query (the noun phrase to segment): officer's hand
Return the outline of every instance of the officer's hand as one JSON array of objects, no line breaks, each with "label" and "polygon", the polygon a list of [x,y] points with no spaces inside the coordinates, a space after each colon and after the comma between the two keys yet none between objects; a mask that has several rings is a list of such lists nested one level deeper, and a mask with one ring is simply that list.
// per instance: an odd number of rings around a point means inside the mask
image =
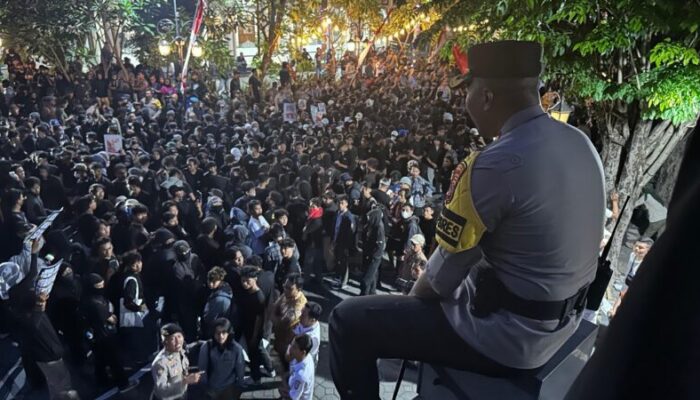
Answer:
[{"label": "officer's hand", "polygon": [[201,378],[202,372],[197,372],[195,373],[189,374],[185,376],[185,383],[189,385],[195,384],[199,382]]},{"label": "officer's hand", "polygon": [[106,321],[112,325],[116,325],[118,321],[116,315],[112,314]]}]

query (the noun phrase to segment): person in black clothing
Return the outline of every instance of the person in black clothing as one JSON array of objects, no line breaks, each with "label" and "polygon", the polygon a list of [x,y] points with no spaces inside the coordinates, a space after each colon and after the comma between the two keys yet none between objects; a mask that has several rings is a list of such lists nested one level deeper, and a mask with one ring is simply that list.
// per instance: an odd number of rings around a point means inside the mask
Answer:
[{"label": "person in black clothing", "polygon": [[38,177],[31,176],[24,181],[24,185],[27,189],[27,199],[24,203],[24,208],[26,211],[27,218],[33,225],[39,225],[46,217],[46,209],[43,200],[41,200],[41,182]]},{"label": "person in black clothing", "polygon": [[280,241],[279,246],[282,259],[278,267],[275,271],[275,279],[276,287],[279,292],[285,291],[283,286],[287,276],[292,273],[301,273],[301,269],[298,260],[294,254],[294,252],[296,245],[293,239],[289,238],[285,238]]},{"label": "person in black clothing", "polygon": [[142,251],[150,239],[150,234],[145,227],[145,225],[148,219],[148,208],[142,204],[137,204],[131,208],[131,213],[132,217],[128,232],[129,232],[129,245],[126,249],[126,251],[135,250]]},{"label": "person in black clothing", "polygon": [[206,279],[206,273],[197,254],[193,253],[188,243],[184,241],[178,241],[173,244],[176,258],[171,271],[167,271],[165,277],[165,300],[167,309],[165,319],[170,322],[176,322],[182,327],[187,341],[195,341],[197,336],[197,316],[203,308],[204,302],[202,296]]},{"label": "person in black clothing", "polygon": [[195,238],[199,231],[199,219],[202,215],[202,206],[201,199],[198,198],[193,201],[194,195],[190,194],[190,198],[186,198],[184,188],[180,186],[170,186],[169,192],[178,209],[178,219],[188,234]]},{"label": "person in black clothing", "polygon": [[[173,204],[173,210],[164,212],[161,219],[162,221],[162,228],[166,229],[172,233],[175,236],[176,240],[188,240],[189,236],[187,232],[181,227],[179,223],[177,211],[178,209]],[[163,208],[170,209],[169,205],[168,207]]]},{"label": "person in black clothing", "polygon": [[261,88],[262,84],[257,75],[258,74],[257,69],[252,69],[250,78],[248,82],[250,90],[253,96],[254,103],[260,103],[261,99]]},{"label": "person in black clothing", "polygon": [[252,141],[248,143],[246,151],[246,155],[241,159],[241,163],[249,179],[254,180],[258,179],[260,174],[259,168],[264,159],[260,151],[260,145],[257,141]]},{"label": "person in black clothing", "polygon": [[5,236],[9,239],[6,244],[6,254],[10,255],[18,253],[21,249],[25,238],[32,228],[32,226],[22,210],[26,197],[20,189],[10,189],[5,194],[3,201],[4,208],[3,212],[5,220],[4,229]]},{"label": "person in black clothing", "polygon": [[422,215],[420,219],[419,226],[420,230],[424,236],[426,240],[425,247],[424,245],[425,254],[429,257],[432,252],[435,244],[436,220],[434,216],[435,211],[432,204],[426,204],[423,209]]},{"label": "person in black clothing", "polygon": [[152,254],[148,257],[142,272],[142,276],[145,289],[145,300],[148,307],[151,312],[156,312],[156,305],[158,298],[164,296],[166,285],[164,278],[173,270],[173,266],[176,261],[176,255],[174,249],[174,244],[177,238],[169,229],[161,228],[155,231],[153,239],[151,243]]},{"label": "person in black clothing", "polygon": [[129,176],[127,180],[129,189],[131,193],[129,197],[136,200],[140,203],[146,206],[150,210],[154,210],[155,200],[151,193],[147,192],[142,188],[142,184],[141,177],[132,175],[133,176]]},{"label": "person in black clothing", "polygon": [[378,272],[386,246],[385,228],[383,218],[383,213],[381,208],[376,200],[373,197],[370,201],[370,210],[365,214],[362,233],[363,265],[366,269],[363,277],[361,281],[361,295],[375,295],[378,278]]},{"label": "person in black clothing", "polygon": [[229,94],[232,99],[241,91],[240,73],[238,71],[234,71],[231,79],[229,85]]},{"label": "person in black clothing", "polygon": [[[111,279],[117,272],[119,268],[119,263],[114,254],[114,248],[111,239],[108,237],[104,237],[96,240],[93,246],[92,257],[89,268],[85,273],[96,273],[103,277],[103,278],[109,287],[111,284]],[[110,298],[115,304],[118,300],[118,297]]]},{"label": "person in black clothing", "polygon": [[129,197],[130,193],[127,181],[127,170],[125,164],[117,164],[114,168],[114,173],[115,179],[111,183],[109,188],[109,192],[110,196],[116,197],[121,196]]},{"label": "person in black clothing", "polygon": [[41,165],[37,167],[38,178],[40,178],[42,187],[41,196],[44,203],[45,207],[52,210],[61,208],[68,205],[68,199],[66,195],[66,191],[62,181],[57,176],[50,174],[50,167],[47,165]]},{"label": "person in black clothing", "polygon": [[348,281],[349,277],[349,262],[350,250],[355,248],[355,233],[356,227],[354,215],[349,210],[349,201],[347,196],[342,195],[338,197],[338,213],[336,217],[333,233],[333,243],[332,247],[335,260],[335,271],[338,276],[338,281],[337,285],[339,289],[344,288]]},{"label": "person in black clothing", "polygon": [[247,210],[248,203],[252,200],[256,200],[256,188],[254,183],[250,181],[245,181],[241,183],[240,188],[244,195],[235,200],[233,206],[242,210]]},{"label": "person in black clothing", "polygon": [[200,233],[195,242],[194,249],[195,253],[199,255],[202,262],[207,271],[216,266],[220,266],[223,260],[221,245],[214,238],[218,228],[215,218],[207,217],[202,221],[201,225]]},{"label": "person in black clothing", "polygon": [[250,365],[251,375],[254,381],[259,382],[262,375],[260,368],[262,365],[270,374],[273,370],[271,360],[267,351],[262,344],[265,329],[264,324],[266,307],[271,299],[267,299],[265,293],[259,285],[258,280],[262,272],[259,268],[251,266],[247,266],[240,270],[241,284],[245,292],[238,301],[241,315],[241,321],[243,328],[243,334],[246,340],[248,350],[250,359]]},{"label": "person in black clothing", "polygon": [[[81,309],[85,316],[86,321],[93,338],[92,348],[95,362],[95,375],[98,383],[105,386],[114,382],[121,389],[126,389],[131,385],[120,360],[120,350],[117,339],[117,331],[118,319],[114,311],[114,306],[105,298],[105,282],[99,274],[89,274],[86,280],[85,295],[82,300]],[[109,378],[108,367],[113,379]]]},{"label": "person in black clothing", "polygon": [[334,257],[332,251],[332,241],[335,229],[336,216],[338,212],[338,207],[335,201],[335,195],[332,191],[328,191],[323,194],[321,198],[323,205],[323,216],[321,216],[323,228],[323,249],[324,258],[326,261],[326,269],[329,270],[334,269],[335,262],[334,261]]},{"label": "person in black clothing", "polygon": [[119,308],[119,335],[127,354],[126,359],[132,361],[140,361],[145,354],[155,342],[149,344],[144,314],[148,312],[148,307],[145,301],[145,291],[141,276],[141,272],[143,264],[140,253],[136,251],[129,251],[123,255],[119,279],[115,275],[110,283],[120,289],[118,308]]},{"label": "person in black clothing", "polygon": [[196,157],[191,157],[187,159],[187,169],[183,173],[185,179],[191,188],[199,188],[203,177],[203,172],[199,168],[199,161]]},{"label": "person in black clothing", "polygon": [[69,351],[68,358],[72,361],[80,363],[84,361],[86,357],[83,341],[84,335],[82,320],[79,311],[80,300],[82,293],[82,287],[79,277],[75,274],[71,265],[64,261],[60,267],[47,305],[47,313],[56,329],[61,332]]},{"label": "person in black clothing", "polygon": [[287,62],[282,62],[282,64],[281,69],[279,73],[280,85],[283,88],[289,86],[291,83],[291,77],[289,69],[289,63]]},{"label": "person in black clothing", "polygon": [[97,203],[92,195],[84,195],[75,201],[74,206],[75,211],[78,216],[75,222],[77,230],[83,242],[88,245],[91,244],[94,239],[99,220],[94,214],[97,207]]}]

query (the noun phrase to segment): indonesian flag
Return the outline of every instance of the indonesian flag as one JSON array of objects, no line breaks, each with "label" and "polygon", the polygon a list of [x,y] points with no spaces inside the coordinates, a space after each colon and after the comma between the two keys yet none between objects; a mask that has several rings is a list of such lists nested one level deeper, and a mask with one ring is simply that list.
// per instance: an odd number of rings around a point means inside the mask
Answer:
[{"label": "indonesian flag", "polygon": [[198,0],[198,2],[193,21],[192,28],[188,45],[187,52],[184,63],[182,73],[182,78],[181,83],[180,90],[184,95],[185,87],[185,83],[187,75],[189,63],[190,58],[193,45],[201,29],[203,21],[204,13],[207,4],[205,0]]},{"label": "indonesian flag", "polygon": [[199,0],[196,10],[192,28],[192,32],[195,36],[199,34],[202,25],[204,13],[206,6],[206,0]]},{"label": "indonesian flag", "polygon": [[460,71],[463,75],[467,73],[469,69],[468,64],[467,54],[462,50],[458,44],[454,44],[452,48],[452,52],[457,66]]}]

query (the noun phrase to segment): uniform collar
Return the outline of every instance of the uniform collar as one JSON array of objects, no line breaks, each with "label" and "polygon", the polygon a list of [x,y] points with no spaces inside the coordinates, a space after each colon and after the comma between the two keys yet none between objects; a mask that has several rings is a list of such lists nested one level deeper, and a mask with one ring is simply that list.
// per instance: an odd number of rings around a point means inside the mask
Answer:
[{"label": "uniform collar", "polygon": [[541,116],[545,114],[541,106],[538,104],[523,109],[513,114],[503,125],[500,132],[502,136],[507,134],[519,126],[525,123],[530,120]]}]

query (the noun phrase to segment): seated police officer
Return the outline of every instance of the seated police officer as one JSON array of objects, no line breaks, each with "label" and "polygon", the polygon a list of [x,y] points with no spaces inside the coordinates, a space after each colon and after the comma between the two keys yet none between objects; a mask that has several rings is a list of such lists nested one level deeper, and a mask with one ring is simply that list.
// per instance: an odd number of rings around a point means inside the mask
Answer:
[{"label": "seated police officer", "polygon": [[456,167],[436,229],[436,239],[440,246],[429,260],[426,271],[417,281],[410,296],[371,296],[348,299],[336,306],[330,318],[331,370],[342,399],[379,400],[376,358],[397,358],[418,360],[488,375],[508,375],[534,369],[544,365],[575,331],[580,321],[587,287],[594,279],[599,244],[603,234],[604,192],[602,167],[597,153],[585,135],[573,127],[553,120],[542,110],[538,93],[538,77],[541,71],[541,46],[532,42],[505,41],[476,45],[468,51],[471,71],[468,76],[467,110],[482,136],[499,138],[480,153],[473,154]]}]

